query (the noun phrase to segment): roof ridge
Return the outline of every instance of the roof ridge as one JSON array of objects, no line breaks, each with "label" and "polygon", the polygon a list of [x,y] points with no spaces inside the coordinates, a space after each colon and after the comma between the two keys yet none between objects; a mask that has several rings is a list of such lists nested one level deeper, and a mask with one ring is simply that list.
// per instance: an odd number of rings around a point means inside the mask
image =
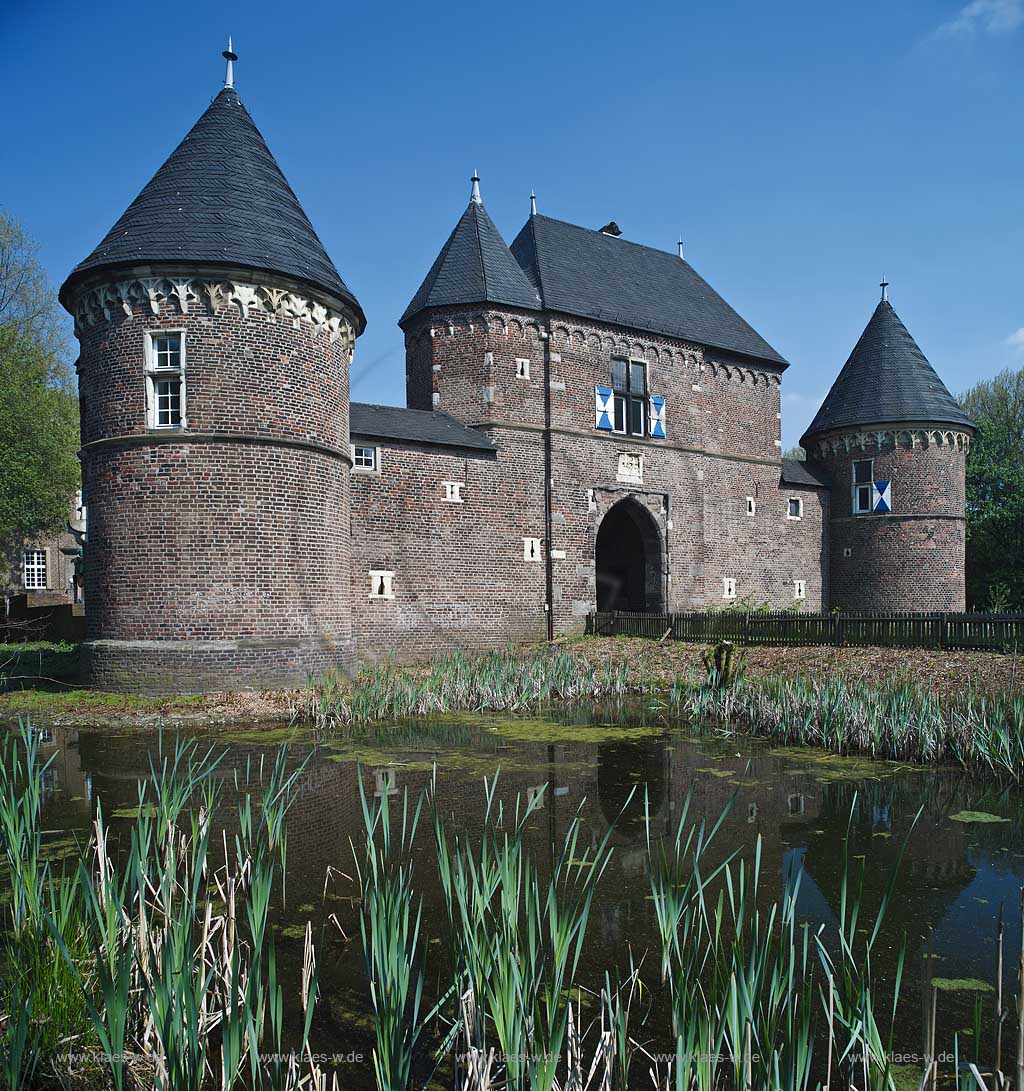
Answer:
[{"label": "roof ridge", "polygon": [[484,260],[483,245],[481,230],[480,214],[482,211],[486,215],[482,200],[477,202],[471,201],[471,206],[476,205],[476,210],[474,216],[474,223],[476,234],[477,247],[481,268],[481,274],[483,281],[485,299],[489,294],[487,262]]},{"label": "roof ridge", "polygon": [[657,247],[620,236],[614,236],[597,229],[593,229],[583,225],[538,213],[528,219],[544,219],[601,237],[606,237],[613,240],[616,244],[632,246],[648,252],[665,256],[689,265],[685,258],[680,258],[676,252],[662,250]]}]

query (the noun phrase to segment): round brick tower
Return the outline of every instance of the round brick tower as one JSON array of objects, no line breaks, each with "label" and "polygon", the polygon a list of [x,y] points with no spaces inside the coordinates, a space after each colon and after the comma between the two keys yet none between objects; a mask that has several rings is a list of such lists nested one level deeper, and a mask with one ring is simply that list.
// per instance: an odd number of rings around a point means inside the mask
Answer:
[{"label": "round brick tower", "polygon": [[960,611],[965,608],[965,461],[974,429],[888,302],[884,282],[882,299],[801,442],[811,460],[823,467],[832,484],[829,527],[830,604],[848,612],[907,612]]},{"label": "round brick tower", "polygon": [[230,51],[226,86],[92,254],[75,268],[61,289],[60,300],[75,318],[81,410],[83,492],[88,511],[86,558],[87,637],[82,666],[89,683],[105,689],[161,693],[302,685],[308,674],[355,664],[350,614],[349,371],[354,342],[366,323],[358,303],[339,275],[233,86]]}]

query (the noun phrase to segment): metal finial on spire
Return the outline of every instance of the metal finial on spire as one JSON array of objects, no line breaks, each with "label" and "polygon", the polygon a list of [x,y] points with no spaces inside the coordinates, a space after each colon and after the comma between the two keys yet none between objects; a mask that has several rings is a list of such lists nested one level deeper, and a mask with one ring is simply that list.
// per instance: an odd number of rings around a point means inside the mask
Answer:
[{"label": "metal finial on spire", "polygon": [[471,202],[478,204],[482,204],[482,200],[480,190],[480,179],[475,168],[471,180],[472,185],[471,194]]},{"label": "metal finial on spire", "polygon": [[682,237],[678,241],[678,256],[680,260],[684,260],[684,247]]},{"label": "metal finial on spire", "polygon": [[535,192],[531,189],[530,200],[530,215],[534,217],[537,213],[537,209],[536,198]]},{"label": "metal finial on spire", "polygon": [[889,285],[888,281],[886,279],[883,273],[883,278],[880,284],[881,290],[881,297],[882,301],[887,301],[887,289]]},{"label": "metal finial on spire", "polygon": [[234,88],[233,73],[233,62],[238,59],[238,55],[233,52],[231,36],[229,34],[228,48],[222,54],[226,61],[226,72],[224,84],[225,88]]}]

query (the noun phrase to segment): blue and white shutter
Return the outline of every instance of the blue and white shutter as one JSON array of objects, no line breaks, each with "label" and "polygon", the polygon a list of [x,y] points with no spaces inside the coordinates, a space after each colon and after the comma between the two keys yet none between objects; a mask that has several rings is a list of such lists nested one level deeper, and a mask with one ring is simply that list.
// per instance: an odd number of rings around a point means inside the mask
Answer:
[{"label": "blue and white shutter", "polygon": [[872,511],[878,513],[887,513],[891,512],[891,481],[874,481],[872,488]]},{"label": "blue and white shutter", "polygon": [[595,428],[602,430],[613,431],[614,401],[614,393],[612,388],[597,385],[595,389]]},{"label": "blue and white shutter", "polygon": [[665,427],[665,397],[652,396],[650,400],[651,405],[650,418],[650,435],[655,438],[665,438],[666,434]]}]

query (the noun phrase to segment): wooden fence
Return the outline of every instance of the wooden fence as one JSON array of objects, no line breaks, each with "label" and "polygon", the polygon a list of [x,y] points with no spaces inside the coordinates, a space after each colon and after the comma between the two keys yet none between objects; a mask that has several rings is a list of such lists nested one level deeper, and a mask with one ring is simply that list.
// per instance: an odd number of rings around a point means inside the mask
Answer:
[{"label": "wooden fence", "polygon": [[820,645],[845,646],[885,646],[1012,651],[1024,648],[1024,614],[941,613],[816,614],[789,612],[748,612],[715,611],[662,614],[622,612],[589,614],[586,627],[587,634],[612,636],[623,635],[706,643],[728,640],[738,644],[807,646]]}]

